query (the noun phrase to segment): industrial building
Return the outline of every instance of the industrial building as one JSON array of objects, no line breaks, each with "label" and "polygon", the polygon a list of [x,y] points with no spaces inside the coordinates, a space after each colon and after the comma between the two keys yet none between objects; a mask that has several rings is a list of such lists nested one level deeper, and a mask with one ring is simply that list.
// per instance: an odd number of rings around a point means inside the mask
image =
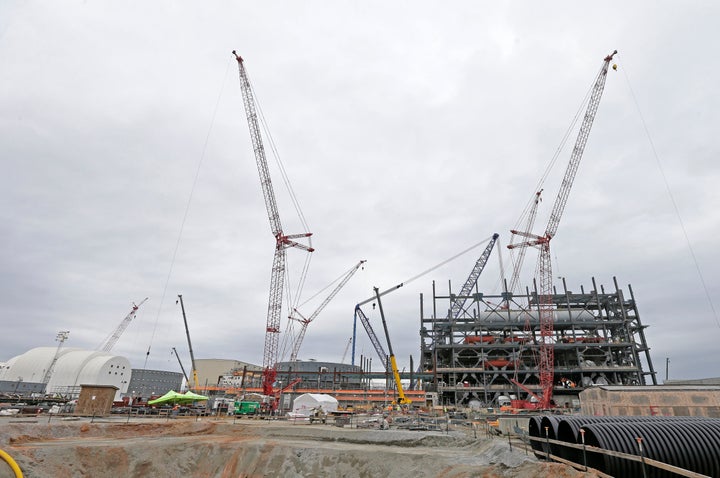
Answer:
[{"label": "industrial building", "polygon": [[[439,293],[434,282],[431,306],[428,312],[421,294],[421,322],[420,326],[422,371],[432,375],[432,386],[442,404],[492,406],[502,399],[528,399],[528,390],[536,394],[541,394],[538,361],[540,331],[538,291],[528,289],[522,294],[507,292],[493,295],[478,292],[462,297],[454,294],[450,282],[446,294]],[[559,407],[579,407],[579,392],[595,385],[658,385],[645,335],[632,288],[628,285],[629,297],[618,287],[617,280],[613,278],[613,287],[607,290],[593,279],[589,288],[581,286],[579,291],[569,291],[563,279],[563,290],[555,290],[552,296],[553,318],[553,344],[554,402]],[[466,304],[458,314],[450,314],[454,304],[462,302]]]},{"label": "industrial building", "polygon": [[182,373],[178,372],[144,369],[132,369],[130,383],[124,396],[129,398],[132,402],[137,401],[147,401],[150,397],[162,395],[171,390],[180,391],[183,383],[183,377]]},{"label": "industrial building", "polygon": [[281,362],[277,364],[278,374],[277,378],[281,383],[288,384],[299,380],[296,388],[301,389],[335,390],[340,389],[362,389],[364,380],[362,372],[359,366],[332,362],[321,362],[313,360],[303,361],[298,360],[293,362]]}]

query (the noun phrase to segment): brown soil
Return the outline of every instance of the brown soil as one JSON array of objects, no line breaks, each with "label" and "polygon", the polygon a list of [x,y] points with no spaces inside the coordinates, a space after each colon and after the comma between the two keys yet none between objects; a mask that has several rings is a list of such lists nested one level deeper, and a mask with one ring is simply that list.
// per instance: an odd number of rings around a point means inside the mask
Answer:
[{"label": "brown soil", "polygon": [[[40,418],[35,421],[0,420],[0,447],[18,463],[25,477],[42,478],[109,477],[183,477],[251,478],[268,477],[351,477],[365,478],[399,476],[412,478],[427,477],[463,478],[468,477],[513,477],[520,478],[571,477],[593,477],[598,475],[576,471],[568,466],[538,461],[531,453],[514,446],[511,452],[507,439],[478,437],[466,430],[439,432],[394,430],[369,430],[321,425],[293,424],[281,421],[241,420],[235,421],[182,419],[166,420],[135,419],[127,424],[125,420],[79,421],[47,420]],[[0,478],[13,477],[10,467],[0,459]]]}]

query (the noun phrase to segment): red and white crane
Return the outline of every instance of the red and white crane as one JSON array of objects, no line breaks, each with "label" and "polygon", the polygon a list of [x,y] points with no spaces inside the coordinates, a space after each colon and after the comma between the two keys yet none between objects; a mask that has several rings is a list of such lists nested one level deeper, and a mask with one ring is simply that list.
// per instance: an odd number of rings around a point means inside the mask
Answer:
[{"label": "red and white crane", "polygon": [[277,374],[278,349],[281,319],[283,292],[286,275],[286,249],[291,248],[296,248],[309,252],[314,250],[311,246],[296,242],[295,239],[311,237],[312,233],[308,232],[297,234],[284,234],[269,171],[258,120],[254,95],[242,58],[233,51],[238,64],[240,83],[246,115],[268,216],[272,233],[275,239],[275,253],[272,267],[263,360],[263,378],[262,382],[263,394],[272,396],[273,392],[272,387]]},{"label": "red and white crane", "polygon": [[539,408],[550,408],[553,389],[554,375],[554,352],[552,286],[552,270],[550,248],[550,241],[555,236],[575,178],[604,89],[610,61],[617,52],[617,50],[604,58],[601,69],[595,81],[585,114],[573,151],[557,196],[544,234],[539,236],[526,231],[511,230],[511,233],[529,239],[524,242],[508,245],[509,249],[532,246],[539,249],[538,270],[540,286],[538,301],[540,333],[538,369],[541,393]]},{"label": "red and white crane", "polygon": [[357,271],[366,261],[364,260],[360,261],[343,275],[339,283],[328,296],[310,316],[306,319],[295,307],[294,312],[301,318],[299,319],[291,315],[291,319],[301,323],[301,328],[293,344],[290,360],[291,362],[295,362],[297,360],[297,356],[308,326],[320,313],[337,294]]}]

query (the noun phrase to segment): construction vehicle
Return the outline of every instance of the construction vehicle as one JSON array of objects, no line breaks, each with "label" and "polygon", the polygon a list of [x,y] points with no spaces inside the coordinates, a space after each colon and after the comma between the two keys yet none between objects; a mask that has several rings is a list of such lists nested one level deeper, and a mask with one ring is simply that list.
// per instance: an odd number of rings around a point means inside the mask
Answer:
[{"label": "construction vehicle", "polygon": [[296,307],[293,311],[302,318],[298,319],[291,315],[290,319],[299,321],[301,324],[301,328],[293,345],[290,359],[291,363],[297,361],[297,356],[308,326],[320,313],[337,294],[357,271],[366,261],[362,260],[343,275],[340,281],[337,285],[312,314],[307,318],[303,317]]},{"label": "construction vehicle", "polygon": [[317,407],[312,409],[310,414],[309,419],[310,424],[316,423],[316,422],[324,424],[327,422],[327,413],[323,409],[321,405]]},{"label": "construction vehicle", "polygon": [[396,403],[399,405],[407,405],[413,402],[405,396],[400,377],[395,356],[393,352],[388,330],[380,298],[381,296],[378,288],[374,288],[385,334],[388,346],[389,354],[389,359],[392,372],[397,389],[398,397]]},{"label": "construction vehicle", "polygon": [[234,406],[235,406],[234,413],[236,415],[241,415],[241,416],[258,414],[261,410],[261,403],[257,401],[250,401],[242,400],[240,401],[235,401]]},{"label": "construction vehicle", "polygon": [[[263,358],[263,377],[262,382],[263,394],[272,395],[277,373],[278,349],[284,284],[286,277],[286,249],[291,248],[297,248],[311,253],[315,250],[309,245],[298,243],[295,239],[308,238],[313,234],[309,232],[289,235],[284,233],[271,180],[259,125],[255,99],[243,60],[234,50],[233,52],[238,64],[241,90],[252,143],[264,198],[271,229],[275,242],[275,252],[272,266]],[[299,212],[299,207],[296,203],[296,208]]]},{"label": "construction vehicle", "polygon": [[553,309],[552,296],[553,292],[550,241],[555,236],[575,178],[603,92],[610,62],[617,50],[604,58],[601,69],[596,78],[581,127],[559,191],[557,196],[544,234],[540,236],[527,231],[512,230],[511,233],[529,239],[524,242],[507,245],[510,249],[521,247],[535,247],[539,249],[538,269],[540,286],[538,301],[540,334],[538,367],[541,395],[537,408],[548,409],[551,405],[554,382],[554,360]]},{"label": "construction vehicle", "polygon": [[[185,329],[189,348],[189,351],[191,359],[191,363],[194,389],[200,388],[199,387],[197,369],[192,346],[189,331],[186,314],[182,297],[182,295],[178,295],[178,300],[181,306]],[[190,385],[188,382],[188,388]]]},{"label": "construction vehicle", "polygon": [[133,306],[131,310],[122,321],[110,337],[98,349],[104,352],[109,352],[114,346],[122,334],[126,329],[130,323],[135,317],[140,306],[144,304],[148,299],[147,297],[138,304],[133,303]]}]

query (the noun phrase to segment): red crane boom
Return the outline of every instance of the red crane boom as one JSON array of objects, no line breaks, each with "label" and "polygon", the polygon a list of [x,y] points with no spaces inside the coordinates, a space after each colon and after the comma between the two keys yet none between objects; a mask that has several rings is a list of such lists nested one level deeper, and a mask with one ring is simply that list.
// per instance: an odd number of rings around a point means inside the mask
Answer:
[{"label": "red crane boom", "polygon": [[540,236],[527,232],[512,230],[511,233],[531,239],[518,244],[510,244],[508,248],[533,246],[540,248],[539,259],[539,315],[540,335],[538,368],[540,385],[542,394],[539,408],[550,408],[554,381],[554,352],[552,286],[552,269],[550,249],[550,241],[555,236],[575,178],[604,89],[607,74],[610,62],[618,50],[614,52],[604,58],[601,69],[595,81],[589,103],[559,191],[554,204],[544,235]]},{"label": "red crane boom", "polygon": [[310,252],[314,251],[312,247],[293,241],[299,238],[310,237],[312,233],[306,233],[286,235],[283,230],[271,180],[256,111],[256,104],[254,96],[242,58],[233,51],[238,64],[240,81],[244,105],[266,207],[272,233],[275,239],[275,252],[272,268],[263,359],[263,393],[268,396],[273,394],[272,387],[277,374],[277,359],[282,307],[282,300],[286,269],[286,249],[293,247]]}]

